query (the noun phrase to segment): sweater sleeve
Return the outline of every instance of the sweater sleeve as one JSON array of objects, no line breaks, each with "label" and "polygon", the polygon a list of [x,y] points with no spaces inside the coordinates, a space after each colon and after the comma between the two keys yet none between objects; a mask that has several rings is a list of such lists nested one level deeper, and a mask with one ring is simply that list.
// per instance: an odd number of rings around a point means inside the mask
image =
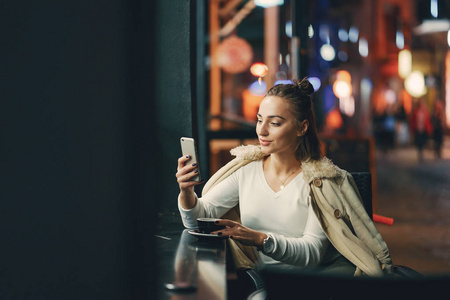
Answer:
[{"label": "sweater sleeve", "polygon": [[319,223],[319,222],[310,204],[308,211],[308,218],[304,232],[301,238],[287,237],[282,235],[269,232],[265,233],[273,239],[274,244],[271,252],[263,254],[283,263],[300,267],[314,267],[319,265],[324,258],[329,245],[329,242]]},{"label": "sweater sleeve", "polygon": [[218,218],[225,214],[229,210],[238,204],[239,198],[239,193],[238,176],[237,171],[213,187],[207,194],[200,198],[196,194],[196,205],[190,209],[186,209],[181,206],[180,199],[178,196],[178,208],[180,212],[184,226],[187,228],[193,228],[197,227],[197,223],[196,219],[200,217],[205,217]]}]

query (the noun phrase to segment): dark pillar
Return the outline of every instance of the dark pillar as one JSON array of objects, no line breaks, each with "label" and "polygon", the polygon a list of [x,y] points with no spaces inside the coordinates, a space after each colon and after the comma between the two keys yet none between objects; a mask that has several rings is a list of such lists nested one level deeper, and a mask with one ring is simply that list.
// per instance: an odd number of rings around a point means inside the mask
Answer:
[{"label": "dark pillar", "polygon": [[297,59],[298,79],[300,80],[307,76],[308,61],[307,51],[308,33],[309,19],[308,21],[309,10],[309,6],[308,1],[304,0],[300,0],[291,2],[292,13],[293,31],[293,35],[299,42],[299,47],[297,55]]},{"label": "dark pillar", "polygon": [[155,138],[151,142],[151,146],[154,151],[151,154],[151,165],[149,169],[160,183],[160,187],[154,191],[152,196],[160,200],[159,210],[163,212],[170,212],[177,211],[176,201],[179,191],[175,176],[177,165],[177,160],[181,155],[181,150],[179,140],[182,136],[193,136],[193,126],[192,117],[194,104],[191,94],[196,82],[191,80],[191,74],[195,66],[191,64],[191,56],[195,55],[191,49],[191,11],[194,1],[167,1],[159,0],[157,10],[158,21],[154,29],[158,33],[153,45],[156,52],[157,60],[155,65],[156,75],[149,80],[154,80],[156,88],[153,92],[155,127],[150,129],[155,134]]},{"label": "dark pillar", "polygon": [[[151,299],[154,279],[153,235],[158,203],[174,187],[167,179],[166,171],[160,171],[163,166],[173,175],[175,163],[169,167],[181,128],[190,134],[189,72],[176,72],[172,66],[180,59],[183,70],[190,61],[184,58],[186,30],[175,38],[164,36],[164,26],[156,26],[157,11],[146,1],[105,0],[95,1],[12,1],[2,1],[0,8],[1,65],[0,70],[0,194],[2,206],[0,215],[1,261],[0,299]],[[175,3],[168,12],[169,1],[157,1],[165,5],[165,17],[177,20],[179,26],[189,21],[189,13]],[[180,114],[170,112],[176,105],[188,110],[187,117],[177,124]],[[156,64],[155,49],[159,52],[167,51]],[[171,71],[156,71],[171,66]]]}]

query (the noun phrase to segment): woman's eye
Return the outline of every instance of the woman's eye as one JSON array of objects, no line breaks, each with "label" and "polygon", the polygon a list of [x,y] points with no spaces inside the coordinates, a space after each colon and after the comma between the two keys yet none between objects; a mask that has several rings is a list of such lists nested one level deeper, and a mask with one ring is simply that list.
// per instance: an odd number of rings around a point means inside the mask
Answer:
[{"label": "woman's eye", "polygon": [[263,121],[259,119],[258,118],[257,123],[261,123]]},{"label": "woman's eye", "polygon": [[271,124],[275,126],[280,126],[281,124],[280,123],[272,122]]}]

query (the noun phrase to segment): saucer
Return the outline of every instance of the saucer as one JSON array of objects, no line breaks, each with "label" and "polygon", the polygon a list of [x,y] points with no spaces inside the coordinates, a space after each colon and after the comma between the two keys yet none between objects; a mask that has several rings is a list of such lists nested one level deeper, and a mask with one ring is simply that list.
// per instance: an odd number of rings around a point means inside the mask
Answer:
[{"label": "saucer", "polygon": [[215,234],[210,234],[202,233],[197,229],[191,229],[193,230],[189,230],[188,233],[198,238],[204,238],[221,239],[228,238],[225,236],[219,236]]}]

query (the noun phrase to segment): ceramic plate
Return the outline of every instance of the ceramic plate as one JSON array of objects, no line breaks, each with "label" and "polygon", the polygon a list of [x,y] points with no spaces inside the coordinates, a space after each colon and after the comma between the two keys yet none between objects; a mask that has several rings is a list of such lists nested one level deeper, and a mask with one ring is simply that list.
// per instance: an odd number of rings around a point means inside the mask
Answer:
[{"label": "ceramic plate", "polygon": [[223,236],[219,236],[214,234],[207,234],[199,232],[199,230],[197,229],[191,229],[193,230],[189,230],[188,233],[198,238],[205,238],[220,239],[227,238]]}]

